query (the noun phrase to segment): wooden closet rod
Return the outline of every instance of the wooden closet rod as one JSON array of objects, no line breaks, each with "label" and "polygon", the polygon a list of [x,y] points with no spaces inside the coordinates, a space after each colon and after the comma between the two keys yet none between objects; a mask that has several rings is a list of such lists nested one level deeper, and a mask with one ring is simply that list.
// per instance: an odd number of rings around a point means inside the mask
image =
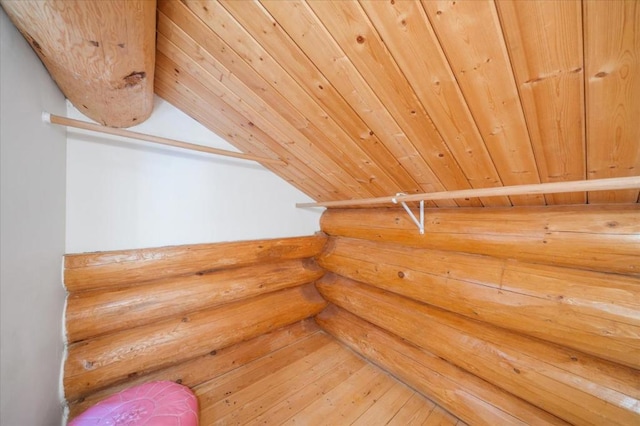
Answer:
[{"label": "wooden closet rod", "polygon": [[612,190],[640,189],[640,175],[630,177],[610,178],[591,180],[546,183],[474,189],[415,194],[399,194],[395,196],[391,196],[354,200],[333,201],[312,203],[297,203],[295,207],[340,207],[396,203],[412,201],[453,199],[483,197],[542,194]]},{"label": "wooden closet rod", "polygon": [[198,151],[217,155],[271,164],[286,165],[286,163],[277,159],[267,158],[209,147],[161,137],[139,133],[122,129],[109,127],[55,115],[44,112],[42,116],[43,121],[54,124],[86,130],[118,136],[150,142],[190,150]]}]

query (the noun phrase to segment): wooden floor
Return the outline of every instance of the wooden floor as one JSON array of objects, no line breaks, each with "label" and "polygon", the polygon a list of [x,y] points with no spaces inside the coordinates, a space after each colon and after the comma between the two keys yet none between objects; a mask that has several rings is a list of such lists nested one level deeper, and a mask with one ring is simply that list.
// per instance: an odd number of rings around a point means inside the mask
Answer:
[{"label": "wooden floor", "polygon": [[200,402],[200,425],[264,424],[340,425],[464,425],[464,423],[380,369],[364,360],[321,331],[198,386],[194,390]]}]

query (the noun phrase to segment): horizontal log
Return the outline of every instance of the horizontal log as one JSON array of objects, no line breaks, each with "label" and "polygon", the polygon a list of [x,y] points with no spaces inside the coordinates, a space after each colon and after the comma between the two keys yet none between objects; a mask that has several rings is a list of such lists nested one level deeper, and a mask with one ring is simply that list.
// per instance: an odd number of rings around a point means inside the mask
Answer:
[{"label": "horizontal log", "polygon": [[475,319],[531,335],[636,368],[640,368],[640,278],[526,263],[476,255],[416,248],[333,236],[319,259],[321,266],[340,275]]},{"label": "horizontal log", "polygon": [[270,263],[258,264],[206,273],[162,279],[143,286],[134,286],[112,291],[96,291],[72,293],[67,299],[66,320],[67,338],[69,342],[75,342],[107,333],[135,327],[178,315],[213,307],[218,305],[312,282],[323,275],[323,271],[311,259],[293,259]]},{"label": "horizontal log", "polygon": [[139,282],[143,282],[155,279],[227,268],[244,266],[255,263],[312,257],[319,253],[327,238],[319,234],[314,236],[240,242],[190,245],[82,254],[65,255],[64,283],[69,292],[83,291],[105,287],[117,288]]},{"label": "horizontal log", "polygon": [[566,424],[565,422],[534,406],[420,348],[413,345],[381,329],[334,305],[330,305],[317,316],[316,320],[321,327],[353,350],[397,377],[466,422],[476,425]]},{"label": "horizontal log", "polygon": [[329,301],[373,324],[393,333],[467,371],[571,423],[578,424],[634,424],[640,420],[640,371],[593,357],[582,353],[517,334],[432,307],[398,295],[331,274],[327,275],[316,284],[323,296]]},{"label": "horizontal log", "polygon": [[640,274],[640,239],[640,204],[624,205],[591,205],[468,209],[428,209],[425,213],[425,234],[421,235],[407,214],[403,209],[330,209],[324,212],[321,218],[321,229],[330,235],[396,243],[417,247],[472,253],[539,263],[583,269],[624,274]]},{"label": "horizontal log", "polygon": [[3,1],[2,6],[37,54],[63,93],[77,109],[92,119],[106,126],[117,127],[127,127],[142,123],[152,113],[154,96],[156,1],[144,0],[126,0],[63,2],[52,0],[33,1]]},{"label": "horizontal log", "polygon": [[190,314],[186,316],[115,333],[78,343],[70,346],[64,368],[64,385],[66,398],[72,401],[92,392],[148,372],[168,367],[207,353],[257,336],[314,315],[327,304],[311,285],[283,290],[228,304],[215,308]]},{"label": "horizontal log", "polygon": [[254,360],[306,338],[316,333],[319,329],[313,319],[307,319],[259,336],[218,350],[213,350],[206,354],[165,369],[159,370],[149,374],[128,379],[126,383],[113,386],[91,394],[79,400],[73,401],[69,404],[69,419],[72,419],[96,403],[126,388],[151,381],[168,380],[182,384],[191,388],[222,375]]}]

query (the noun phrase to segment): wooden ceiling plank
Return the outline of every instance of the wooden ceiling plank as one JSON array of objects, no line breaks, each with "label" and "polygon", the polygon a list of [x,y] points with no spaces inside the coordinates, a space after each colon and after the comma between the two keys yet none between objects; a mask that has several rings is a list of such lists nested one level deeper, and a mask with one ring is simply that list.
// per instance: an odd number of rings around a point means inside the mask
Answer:
[{"label": "wooden ceiling plank", "polygon": [[[594,179],[640,175],[640,56],[640,1],[587,1],[583,3],[584,23],[586,107],[587,160],[588,179]],[[616,203],[633,202],[638,199],[638,191],[630,190],[588,194],[589,203]]]},{"label": "wooden ceiling plank", "polygon": [[193,14],[197,16],[215,33],[214,37],[218,37],[241,59],[232,65],[236,68],[243,66],[251,68],[256,78],[262,79],[273,87],[272,92],[276,98],[268,102],[282,115],[286,115],[286,109],[302,116],[304,120],[295,126],[307,141],[301,141],[300,137],[289,140],[289,148],[294,149],[297,145],[306,150],[310,148],[323,151],[325,156],[331,158],[336,165],[332,169],[336,174],[351,176],[356,185],[351,185],[352,193],[367,191],[373,193],[387,193],[398,188],[388,177],[359,147],[351,143],[348,137],[343,131],[321,107],[301,89],[297,83],[261,46],[218,2],[202,1],[189,1],[185,3]]},{"label": "wooden ceiling plank", "polygon": [[[158,46],[158,51],[164,55],[163,60],[167,61],[167,56],[175,64],[177,69],[181,71],[180,82],[195,91],[206,101],[216,105],[225,104],[232,108],[245,119],[248,126],[258,129],[269,135],[272,140],[280,145],[284,145],[288,147],[289,154],[288,161],[292,155],[311,165],[323,175],[332,176],[336,179],[341,179],[331,172],[337,168],[341,170],[338,165],[325,159],[323,153],[310,144],[307,144],[307,149],[302,149],[302,144],[289,144],[289,137],[283,134],[281,129],[288,124],[278,123],[273,123],[267,118],[263,117],[251,108],[249,99],[241,99],[220,82],[217,78],[209,73],[185,53],[167,39],[163,33],[159,32],[157,40]],[[166,19],[162,13],[159,13],[159,22]],[[201,52],[198,59],[204,59],[205,52]],[[353,183],[342,183],[341,186],[348,186]],[[342,179],[348,179],[352,176],[343,176]],[[280,128],[275,127],[280,124]]]},{"label": "wooden ceiling plank", "polygon": [[[334,2],[306,2],[309,8],[347,57],[377,96],[415,146],[446,188],[471,188],[469,180],[441,136],[405,78],[359,4],[355,0]],[[472,204],[481,205],[478,200],[472,200]]]},{"label": "wooden ceiling plank", "polygon": [[[495,6],[491,0],[463,1],[442,0],[434,1],[423,0],[422,5],[439,40],[477,125],[496,166],[501,172],[502,181],[506,185],[515,185],[541,183],[521,104],[513,75]],[[537,205],[546,203],[542,195],[510,197],[514,205]],[[507,167],[510,173],[504,172]]]},{"label": "wooden ceiling plank", "polygon": [[[226,98],[228,103],[232,98],[235,108],[257,125],[266,130],[265,126],[269,126],[268,133],[276,140],[280,141],[288,146],[311,146],[311,150],[320,150],[335,162],[340,161],[335,167],[350,171],[365,186],[370,187],[371,192],[387,194],[397,189],[397,185],[391,181],[382,169],[377,167],[372,160],[365,155],[353,144],[344,145],[342,153],[335,145],[338,141],[328,140],[332,143],[314,145],[309,139],[279,114],[264,100],[238,79],[236,75],[228,70],[207,51],[168,19],[163,13],[159,11],[158,30],[160,34],[167,34],[176,45],[193,59],[193,65],[197,62],[198,66],[193,67],[191,71],[195,74],[207,70],[206,85],[221,96]],[[180,56],[180,52],[172,53],[166,52],[168,57]],[[165,49],[171,49],[171,45],[165,45]],[[298,144],[292,144],[291,141],[298,141]],[[194,32],[193,25],[189,31]],[[310,152],[313,158],[315,153]]]},{"label": "wooden ceiling plank", "polygon": [[[187,88],[170,80],[174,77],[163,70],[159,69],[155,82],[155,88],[156,94],[178,108],[184,111],[188,108],[190,116],[209,129],[219,135],[225,135],[225,139],[233,141],[233,145],[245,152],[261,152],[255,148],[262,142],[258,137],[247,135],[245,130],[237,126],[223,116],[216,114],[211,114],[211,108],[194,93]],[[313,198],[323,198],[328,201],[334,199],[337,195],[331,192],[331,185],[323,179],[317,180],[303,177],[314,175],[306,170],[297,170],[295,163],[291,163],[285,168],[279,168],[279,176],[293,186]],[[268,165],[266,168],[274,172],[275,167]]]},{"label": "wooden ceiling plank", "polygon": [[[418,1],[360,1],[360,3],[417,96],[463,170],[473,188],[501,186],[502,182],[477,128],[451,69],[426,16]],[[484,206],[510,206],[511,203],[507,197],[482,198]]]},{"label": "wooden ceiling plank", "polygon": [[426,192],[444,191],[444,187],[431,168],[371,89],[327,32],[304,3],[296,2],[260,1],[273,18],[302,50],[367,124]]},{"label": "wooden ceiling plank", "polygon": [[[263,90],[270,87],[267,81],[251,68],[252,67],[210,29],[212,23],[201,21],[202,16],[198,16],[189,6],[200,12],[205,10],[193,4],[187,5],[170,1],[159,1],[160,12],[179,22],[178,26],[189,30],[189,34],[199,46],[201,56],[206,52],[216,57],[220,64],[227,68],[229,75],[234,74],[242,77],[243,82],[250,81],[258,87],[253,89],[254,96],[244,93],[243,103],[255,103],[257,95],[263,98],[262,109],[268,104],[277,109],[279,114],[271,117],[278,120],[284,128],[291,129],[280,117],[290,123],[304,135],[302,141],[300,137],[279,141],[286,146],[288,151],[295,152],[311,164],[317,165],[318,170],[331,175],[343,182],[343,186],[349,188],[350,197],[356,197],[358,193],[378,193],[384,191],[371,186],[371,176],[359,174],[360,168],[352,164],[350,169],[342,167],[340,163],[349,165],[351,159],[334,145],[311,123],[289,101],[296,96],[284,97],[273,89]],[[225,84],[231,81],[223,78]],[[300,100],[299,105],[303,105],[304,101]],[[226,25],[233,25],[227,21]]]},{"label": "wooden ceiling plank", "polygon": [[[586,162],[584,126],[584,83],[582,33],[582,10],[580,0],[570,0],[551,2],[527,1],[518,2],[501,0],[496,2],[516,81],[519,90],[526,119],[542,182],[576,181],[586,179]],[[585,204],[586,193],[546,194],[548,204]]]},{"label": "wooden ceiling plank", "polygon": [[224,0],[220,2],[234,17],[262,46],[288,73],[292,75],[304,90],[321,105],[344,130],[353,144],[357,145],[370,156],[372,160],[396,182],[395,192],[415,193],[420,192],[420,186],[386,147],[374,132],[361,118],[317,68],[273,19],[263,7],[257,2],[241,2]]},{"label": "wooden ceiling plank", "polygon": [[61,0],[15,1],[1,0],[2,5],[8,15],[30,44],[62,91],[77,109],[98,123],[113,127],[128,127],[141,123],[149,117],[153,108],[153,92],[156,1],[138,0],[88,1],[70,2]]},{"label": "wooden ceiling plank", "polygon": [[[349,196],[336,188],[328,176],[319,174],[312,168],[307,166],[305,162],[293,157],[268,135],[259,129],[249,125],[247,120],[220,99],[212,96],[203,98],[209,90],[202,86],[190,87],[180,82],[187,73],[158,51],[156,65],[159,77],[156,86],[156,90],[161,97],[173,96],[174,101],[177,95],[187,101],[181,103],[181,108],[188,108],[193,115],[197,115],[199,121],[218,134],[223,136],[233,144],[243,151],[262,151],[278,154],[289,163],[286,167],[269,165],[269,169],[274,172],[278,171],[284,179],[293,184],[312,198],[316,196],[335,199],[340,196]],[[313,192],[307,192],[309,188],[307,181],[313,182]]]}]

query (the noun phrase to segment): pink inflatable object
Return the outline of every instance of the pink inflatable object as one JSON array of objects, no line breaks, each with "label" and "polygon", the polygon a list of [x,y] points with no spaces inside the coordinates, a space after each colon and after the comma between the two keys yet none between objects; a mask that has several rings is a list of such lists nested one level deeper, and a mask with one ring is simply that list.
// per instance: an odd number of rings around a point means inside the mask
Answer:
[{"label": "pink inflatable object", "polygon": [[126,389],[102,401],[90,408],[70,422],[68,426],[198,426],[198,406],[196,397],[188,387],[169,381],[156,381],[147,383]]}]

